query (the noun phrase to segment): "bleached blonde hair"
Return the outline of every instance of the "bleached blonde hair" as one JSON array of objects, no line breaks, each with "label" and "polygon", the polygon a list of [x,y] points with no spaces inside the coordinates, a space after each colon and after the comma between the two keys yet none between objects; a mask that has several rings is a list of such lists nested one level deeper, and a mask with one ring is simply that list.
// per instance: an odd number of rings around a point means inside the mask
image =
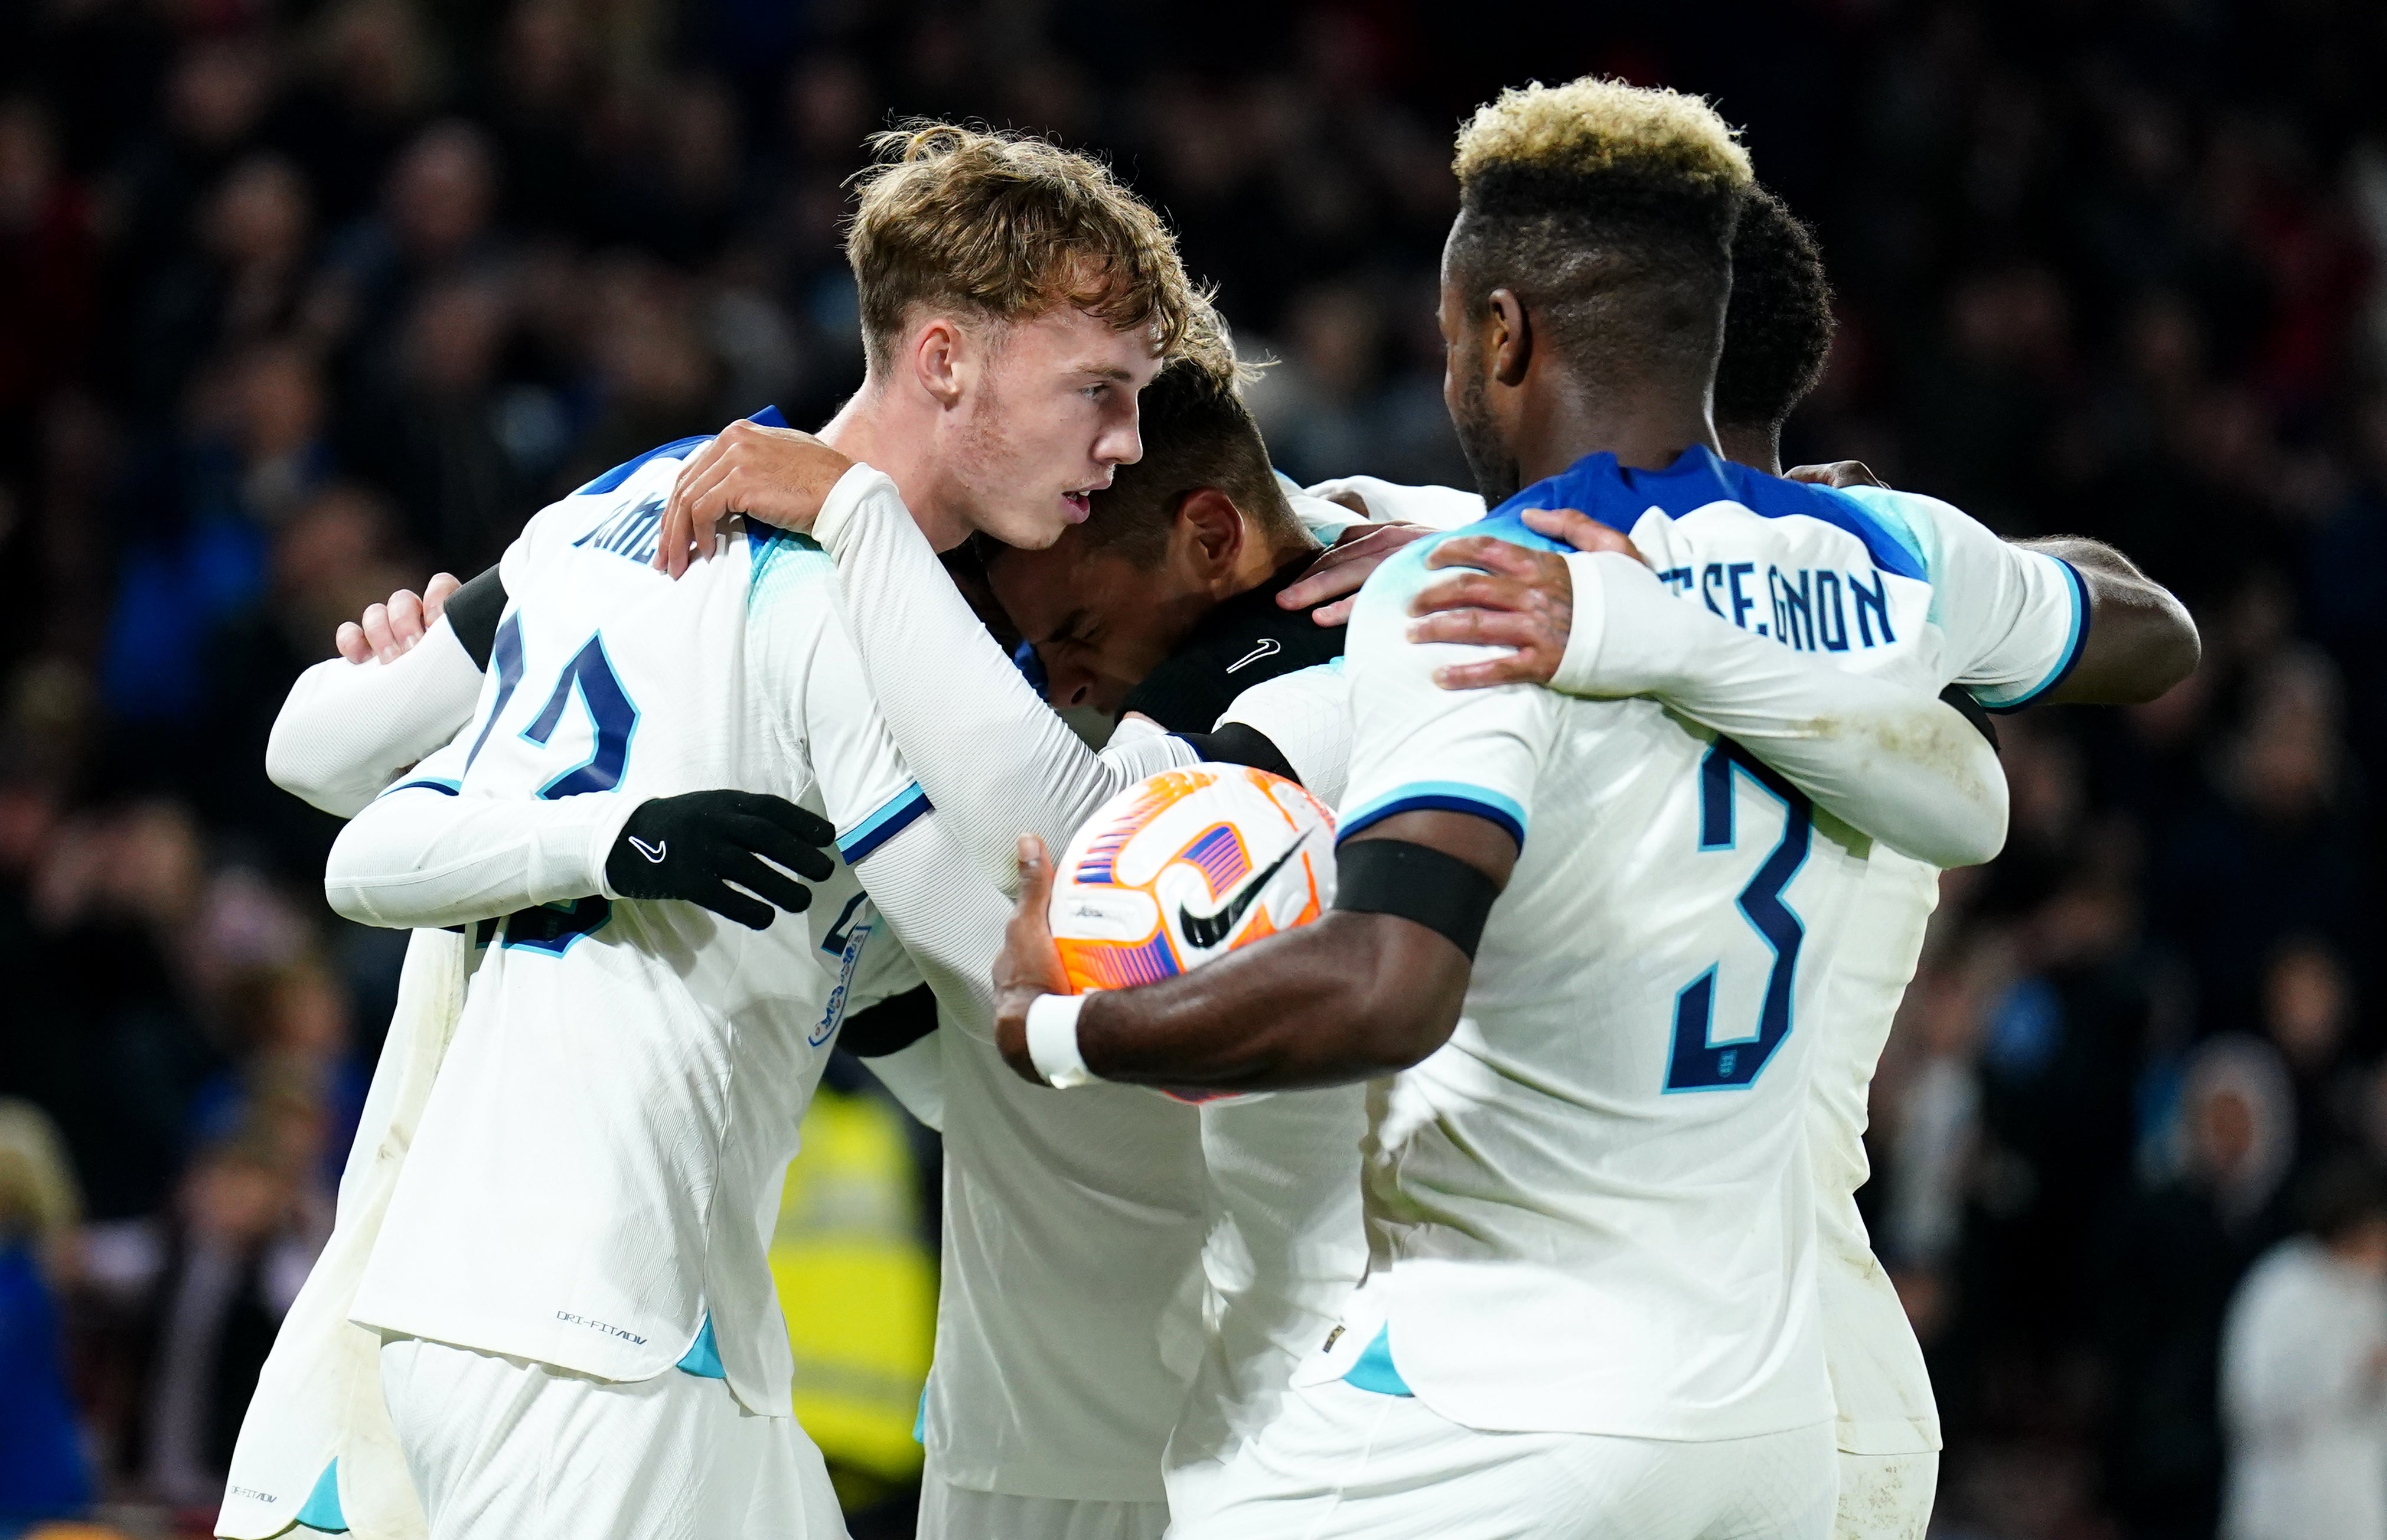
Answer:
[{"label": "bleached blonde hair", "polygon": [[1732,240],[1741,204],[1753,184],[1750,158],[1733,130],[1705,99],[1666,89],[1588,76],[1556,86],[1535,83],[1508,90],[1474,113],[1459,133],[1454,161],[1461,189],[1461,215],[1449,247],[1450,274],[1471,305],[1506,287],[1526,303],[1572,368],[1590,378],[1713,371],[1730,285]]},{"label": "bleached blonde hair", "polygon": [[1579,177],[1614,171],[1643,171],[1739,193],[1755,180],[1750,158],[1736,132],[1706,99],[1663,87],[1644,87],[1608,78],[1586,76],[1554,86],[1537,82],[1503,91],[1497,99],[1478,108],[1458,134],[1453,168],[1463,186],[1489,172],[1514,170],[1558,177]]}]

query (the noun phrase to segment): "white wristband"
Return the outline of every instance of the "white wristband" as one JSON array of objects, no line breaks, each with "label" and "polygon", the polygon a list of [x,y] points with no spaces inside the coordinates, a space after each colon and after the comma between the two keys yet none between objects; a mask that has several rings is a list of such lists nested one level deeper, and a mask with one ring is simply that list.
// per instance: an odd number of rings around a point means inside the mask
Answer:
[{"label": "white wristband", "polygon": [[1027,1043],[1033,1066],[1046,1083],[1059,1090],[1090,1084],[1099,1079],[1084,1063],[1078,1043],[1078,1019],[1087,995],[1044,994],[1030,1003],[1026,1020]]}]

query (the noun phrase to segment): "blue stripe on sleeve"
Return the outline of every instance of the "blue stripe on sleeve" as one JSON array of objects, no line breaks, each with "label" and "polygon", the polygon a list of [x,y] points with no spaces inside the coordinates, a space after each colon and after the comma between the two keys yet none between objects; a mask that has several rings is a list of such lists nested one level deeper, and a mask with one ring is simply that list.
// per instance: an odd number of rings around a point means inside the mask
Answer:
[{"label": "blue stripe on sleeve", "polygon": [[450,797],[459,796],[461,789],[461,781],[434,778],[423,778],[407,781],[386,789],[381,795],[385,796],[408,789],[419,789],[433,790]]},{"label": "blue stripe on sleeve", "polygon": [[1522,848],[1525,836],[1528,816],[1521,804],[1497,791],[1460,782],[1433,781],[1405,784],[1359,806],[1344,818],[1338,829],[1338,843],[1378,822],[1405,812],[1426,810],[1460,812],[1483,817],[1507,830]]},{"label": "blue stripe on sleeve", "polygon": [[858,864],[913,822],[933,809],[930,801],[916,781],[837,840],[840,853],[851,865]]},{"label": "blue stripe on sleeve", "polygon": [[2059,687],[2070,675],[2085,650],[2093,617],[2084,579],[2072,563],[2059,557],[2050,557],[2062,567],[2069,582],[2073,603],[2072,627],[2061,662],[2039,685],[2012,700],[1996,703],[1979,701],[1985,710],[2002,714],[2015,713]]}]

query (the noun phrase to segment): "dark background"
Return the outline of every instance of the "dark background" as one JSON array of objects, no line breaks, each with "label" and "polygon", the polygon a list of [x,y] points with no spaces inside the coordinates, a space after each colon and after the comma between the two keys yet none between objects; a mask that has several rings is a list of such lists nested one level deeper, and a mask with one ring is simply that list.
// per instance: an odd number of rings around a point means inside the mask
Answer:
[{"label": "dark background", "polygon": [[2294,1226],[2298,1181],[2332,1154],[2387,1155],[2368,783],[2387,748],[2377,589],[2387,548],[2387,6],[2321,0],[1618,6],[714,0],[17,0],[0,9],[0,1084],[56,1121],[82,1201],[79,1225],[13,1219],[17,1295],[0,1276],[0,1418],[36,1405],[41,1357],[61,1341],[96,1495],[135,1531],[180,1505],[206,1510],[272,1324],[328,1223],[328,1193],[388,1010],[403,937],[342,926],[314,888],[333,826],[264,782],[263,737],[289,682],[363,604],[442,566],[469,576],[543,501],[629,454],[777,400],[798,423],[825,419],[861,372],[838,222],[865,134],[903,113],[966,115],[1097,150],[1168,214],[1250,353],[1280,359],[1253,397],[1284,470],[1466,482],[1441,409],[1432,294],[1456,122],[1502,84],[1601,70],[1711,94],[1747,133],[1761,175],[1819,227],[1840,301],[1830,374],[1791,427],[1788,459],[1859,458],[2014,535],[2081,532],[2115,541],[2195,608],[2206,663],[2162,702],[2125,713],[2041,709],[2005,725],[2014,838],[1993,867],[1954,875],[1875,1095],[1874,1231],[1929,1349],[1949,1434],[1940,1532],[1991,1537],[2210,1535],[2225,1454],[2212,1403],[2219,1313],[2248,1260]]}]

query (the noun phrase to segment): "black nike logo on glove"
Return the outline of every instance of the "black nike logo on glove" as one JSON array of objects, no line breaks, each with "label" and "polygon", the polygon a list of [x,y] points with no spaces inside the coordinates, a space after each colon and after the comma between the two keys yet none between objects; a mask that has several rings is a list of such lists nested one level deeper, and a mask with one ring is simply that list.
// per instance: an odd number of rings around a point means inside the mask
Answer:
[{"label": "black nike logo on glove", "polygon": [[1214,947],[1231,934],[1240,919],[1269,879],[1298,852],[1309,830],[1304,828],[1291,846],[1266,868],[1249,878],[1216,913],[1196,916],[1181,904],[1179,921],[1181,934],[1195,947],[1205,950]]}]

